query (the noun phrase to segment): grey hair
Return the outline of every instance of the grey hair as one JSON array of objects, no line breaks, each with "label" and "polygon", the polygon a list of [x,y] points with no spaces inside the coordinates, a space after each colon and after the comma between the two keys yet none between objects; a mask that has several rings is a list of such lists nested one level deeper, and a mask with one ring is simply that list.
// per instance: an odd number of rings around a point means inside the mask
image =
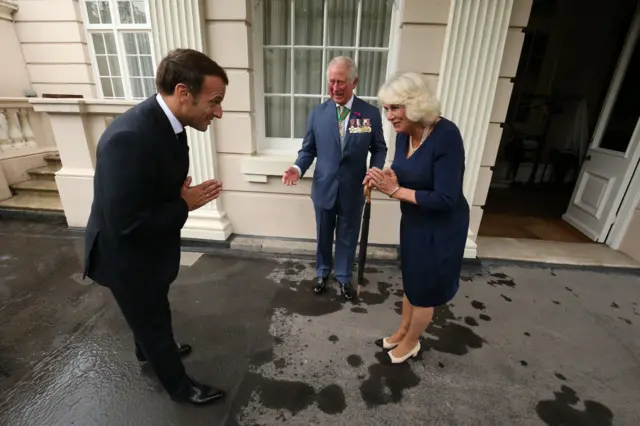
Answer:
[{"label": "grey hair", "polygon": [[441,106],[439,101],[431,91],[422,75],[414,72],[407,72],[403,73],[399,73],[390,78],[380,89],[378,95],[379,102],[382,104],[401,105],[405,106],[406,116],[411,122],[420,122],[424,124],[429,124],[435,120],[440,114],[440,110]]},{"label": "grey hair", "polygon": [[358,71],[357,66],[355,62],[352,58],[344,56],[339,56],[332,59],[328,65],[327,70],[327,79],[328,77],[329,71],[331,68],[333,66],[341,63],[346,65],[348,69],[348,75],[349,83],[353,83],[358,76]]}]

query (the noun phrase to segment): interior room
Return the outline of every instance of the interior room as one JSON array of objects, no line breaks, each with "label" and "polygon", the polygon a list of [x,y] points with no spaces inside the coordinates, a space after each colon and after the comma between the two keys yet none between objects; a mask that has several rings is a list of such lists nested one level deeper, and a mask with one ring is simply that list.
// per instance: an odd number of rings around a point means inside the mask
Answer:
[{"label": "interior room", "polygon": [[[478,235],[482,237],[501,237],[577,243],[593,243],[593,239],[571,225],[563,217],[571,201],[582,166],[590,157],[588,152],[638,4],[637,0],[613,0],[605,4],[597,0],[535,0],[527,27],[508,112]],[[624,153],[637,122],[638,92],[632,97],[624,94],[638,85],[640,55],[636,46],[618,96],[621,100],[613,104],[615,110],[599,143],[601,147]]]}]

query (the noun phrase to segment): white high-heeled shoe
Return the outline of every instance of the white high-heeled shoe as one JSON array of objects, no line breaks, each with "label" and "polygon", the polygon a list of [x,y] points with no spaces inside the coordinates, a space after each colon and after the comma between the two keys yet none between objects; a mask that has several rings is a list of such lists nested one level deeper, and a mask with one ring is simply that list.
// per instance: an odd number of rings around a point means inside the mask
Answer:
[{"label": "white high-heeled shoe", "polygon": [[421,348],[421,345],[419,341],[416,346],[408,353],[404,356],[399,358],[394,356],[390,350],[388,353],[391,364],[399,364],[404,362],[410,358],[417,356]]},{"label": "white high-heeled shoe", "polygon": [[377,346],[381,347],[386,350],[390,350],[395,348],[398,344],[399,343],[389,343],[388,341],[389,337],[384,337],[386,338],[376,340],[375,343]]}]

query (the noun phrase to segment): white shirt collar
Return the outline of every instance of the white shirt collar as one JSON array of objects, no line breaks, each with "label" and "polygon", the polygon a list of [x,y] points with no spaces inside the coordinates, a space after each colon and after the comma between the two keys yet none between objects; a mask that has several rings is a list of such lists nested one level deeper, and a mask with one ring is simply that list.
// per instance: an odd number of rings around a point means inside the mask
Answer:
[{"label": "white shirt collar", "polygon": [[[348,108],[350,110],[352,110],[352,106],[354,99],[355,95],[352,94],[351,98],[349,100],[344,106]],[[339,107],[339,104],[336,103],[336,107]]]},{"label": "white shirt collar", "polygon": [[162,109],[167,117],[173,129],[176,134],[183,132],[184,128],[183,126],[171,111],[160,94],[158,92],[156,99]]}]

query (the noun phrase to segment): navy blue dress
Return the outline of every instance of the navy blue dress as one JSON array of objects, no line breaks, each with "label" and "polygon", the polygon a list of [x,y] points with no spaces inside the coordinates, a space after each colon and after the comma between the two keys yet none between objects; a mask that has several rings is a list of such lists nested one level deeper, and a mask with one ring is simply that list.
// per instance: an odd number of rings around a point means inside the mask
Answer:
[{"label": "navy blue dress", "polygon": [[441,117],[425,142],[407,159],[409,139],[407,134],[397,134],[395,157],[391,167],[396,173],[400,187],[416,190],[416,204],[401,202],[400,250],[403,284],[405,294],[412,306],[425,307],[434,307],[442,305],[452,300],[459,288],[459,281],[469,224],[469,206],[463,194],[463,183],[465,155],[462,138],[456,124]]}]

